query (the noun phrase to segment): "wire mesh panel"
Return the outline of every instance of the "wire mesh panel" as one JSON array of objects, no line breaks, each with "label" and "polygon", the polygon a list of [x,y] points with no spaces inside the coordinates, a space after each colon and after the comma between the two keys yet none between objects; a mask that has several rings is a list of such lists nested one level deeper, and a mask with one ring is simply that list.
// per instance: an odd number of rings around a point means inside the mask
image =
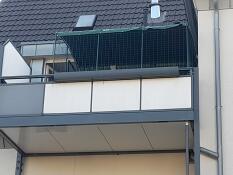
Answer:
[{"label": "wire mesh panel", "polygon": [[71,53],[75,59],[76,63],[76,67],[78,71],[91,71],[96,70],[96,61],[97,55],[98,39],[98,35],[76,35],[78,36],[66,37],[65,38],[66,42],[69,43],[73,43],[68,45],[71,51]]},{"label": "wire mesh panel", "polygon": [[141,30],[132,30],[134,31],[110,33],[105,33],[100,35],[100,45],[99,49],[98,66],[98,70],[119,69],[124,69],[139,68],[141,65]]},{"label": "wire mesh panel", "polygon": [[175,25],[171,27],[149,28],[142,28],[108,31],[86,31],[84,33],[71,33],[66,36],[62,36],[63,40],[67,43],[76,62],[76,69],[74,70],[81,71],[105,70],[118,69],[145,68],[164,67],[171,67],[175,66],[182,67],[196,66],[197,65],[195,44],[191,34],[187,26],[183,25]]},{"label": "wire mesh panel", "polygon": [[187,49],[186,42],[186,28],[184,27],[179,27],[181,26],[173,28],[169,28],[165,30],[161,30],[149,29],[145,31],[144,30],[143,55],[143,66],[144,68],[159,67],[167,67],[174,66],[185,67],[187,64]]}]

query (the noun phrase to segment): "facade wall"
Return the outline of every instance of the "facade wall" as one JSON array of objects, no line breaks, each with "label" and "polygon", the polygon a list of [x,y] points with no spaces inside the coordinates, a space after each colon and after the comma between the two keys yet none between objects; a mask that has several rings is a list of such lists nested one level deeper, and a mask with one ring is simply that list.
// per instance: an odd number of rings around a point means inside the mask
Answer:
[{"label": "facade wall", "polygon": [[221,10],[220,13],[220,41],[221,47],[220,45],[221,53],[221,69],[222,91],[222,115],[223,121],[222,119],[223,127],[223,160],[224,175],[232,175],[233,173],[233,130],[232,128],[233,118],[233,69],[232,71],[233,60],[232,55],[233,57],[233,47],[232,43],[233,39],[233,20],[232,22],[233,16],[233,9],[230,9],[226,10]]},{"label": "facade wall", "polygon": [[[194,0],[194,2],[196,6],[199,11],[202,10],[209,10],[213,9],[213,0]],[[219,8],[222,9],[226,9],[233,8],[233,0],[218,0],[219,4]]]},{"label": "facade wall", "polygon": [[[215,152],[217,151],[216,128],[216,124],[215,101],[215,71],[214,48],[214,40],[213,11],[199,11],[198,13],[199,37],[198,41],[199,49],[199,98],[200,132],[200,146]],[[200,163],[201,175],[209,174],[210,169],[212,171],[213,175],[217,173],[217,161],[208,158],[204,155],[200,157]]]},{"label": "facade wall", "polygon": [[[41,157],[27,158],[24,165],[24,171],[23,175],[65,175],[76,175],[80,174],[85,175],[110,175],[108,174],[117,175],[162,175],[185,175],[185,154],[142,154],[140,155],[113,155],[97,156],[63,157]],[[190,175],[194,175],[194,166],[190,164]]]},{"label": "facade wall", "polygon": [[[199,60],[200,78],[200,112],[201,146],[205,148],[209,149],[213,151],[217,151],[216,142],[215,101],[214,68],[214,38],[213,29],[214,31],[213,11],[207,10],[202,11],[201,7],[198,12],[199,26]],[[233,174],[233,168],[232,164],[233,160],[233,140],[232,142],[233,134],[232,126],[233,120],[232,116],[233,110],[233,95],[232,91],[233,87],[233,73],[232,69],[233,61],[232,57],[233,53],[233,48],[232,44],[233,38],[233,21],[232,23],[233,15],[233,9],[222,9],[219,11],[220,15],[220,39],[221,73],[222,102],[222,123],[223,129],[223,170],[225,175],[229,175]],[[209,171],[217,169],[217,162],[211,159],[201,155],[201,175],[210,174]],[[220,6],[224,2],[220,1]],[[215,172],[210,173],[215,175]]]}]

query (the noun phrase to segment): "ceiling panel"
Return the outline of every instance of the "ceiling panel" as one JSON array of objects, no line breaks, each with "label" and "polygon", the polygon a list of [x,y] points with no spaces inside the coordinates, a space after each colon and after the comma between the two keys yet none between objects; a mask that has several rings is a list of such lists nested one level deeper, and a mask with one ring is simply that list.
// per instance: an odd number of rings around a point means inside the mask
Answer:
[{"label": "ceiling panel", "polygon": [[[53,153],[76,152],[96,152],[119,151],[166,150],[170,150],[185,149],[185,122],[169,122],[167,123],[134,124],[124,124],[104,125],[74,126],[54,127],[40,128],[36,127],[32,128],[8,128],[3,130],[8,136],[14,142],[24,151],[27,153]],[[193,145],[193,134],[190,126],[189,130],[190,132],[190,149]]]},{"label": "ceiling panel", "polygon": [[62,148],[51,135],[48,131],[48,129],[46,128],[8,128],[3,130],[24,152],[29,153],[49,153],[64,152],[64,150]]},{"label": "ceiling panel", "polygon": [[[184,149],[185,147],[185,124],[184,122],[180,123],[175,122],[173,123],[155,123],[143,124],[143,126],[150,141],[153,147],[153,149],[158,150],[165,150]],[[189,128],[190,142],[190,147],[191,147],[193,143],[192,140],[193,139],[191,127]]]},{"label": "ceiling panel", "polygon": [[112,147],[114,151],[131,150],[151,150],[152,148],[144,133],[142,126],[140,124],[122,125],[118,125],[120,124],[116,125],[104,125],[100,126],[100,128],[102,132],[105,136],[109,143]]},{"label": "ceiling panel", "polygon": [[104,137],[99,130],[97,126],[68,126],[66,127],[50,127],[49,130],[50,132],[63,147],[66,152],[90,152],[107,151],[111,151],[111,149]]}]

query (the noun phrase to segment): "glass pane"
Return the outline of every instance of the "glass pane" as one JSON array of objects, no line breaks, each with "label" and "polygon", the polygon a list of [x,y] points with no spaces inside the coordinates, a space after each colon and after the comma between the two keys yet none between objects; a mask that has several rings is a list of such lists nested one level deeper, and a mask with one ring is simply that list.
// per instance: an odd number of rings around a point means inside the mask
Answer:
[{"label": "glass pane", "polygon": [[159,18],[160,16],[160,6],[159,5],[155,5],[151,7],[151,18]]},{"label": "glass pane", "polygon": [[51,44],[44,44],[42,45],[37,45],[36,55],[53,55],[53,46],[55,45]]},{"label": "glass pane", "polygon": [[58,43],[60,44],[56,44],[56,54],[60,55],[64,55],[67,54],[67,47],[65,43]]},{"label": "glass pane", "polygon": [[22,46],[22,55],[25,56],[35,56],[36,50],[36,45],[24,45],[26,46]]},{"label": "glass pane", "polygon": [[[32,71],[32,75],[42,75],[43,73],[43,67],[44,61],[42,60],[32,60],[31,65]],[[42,80],[42,78],[37,78],[39,79],[33,79],[30,81],[35,82],[41,82]]]}]

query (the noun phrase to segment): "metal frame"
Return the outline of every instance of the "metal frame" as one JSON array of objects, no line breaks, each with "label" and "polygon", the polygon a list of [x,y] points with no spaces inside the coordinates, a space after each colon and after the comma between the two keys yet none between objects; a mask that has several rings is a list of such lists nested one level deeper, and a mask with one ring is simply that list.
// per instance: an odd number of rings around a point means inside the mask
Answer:
[{"label": "metal frame", "polygon": [[1,129],[0,132],[0,136],[4,138],[11,146],[13,148],[18,151],[19,154],[24,155],[25,155],[24,151],[22,149],[18,147],[16,143],[14,143]]},{"label": "metal frame", "polygon": [[193,104],[194,116],[195,116],[193,125],[194,135],[194,151],[195,169],[195,173],[196,175],[200,175],[200,129],[199,112],[199,72],[198,68],[194,68],[193,77],[193,91],[194,89],[193,95],[194,93],[193,100]]},{"label": "metal frame", "polygon": [[207,156],[213,159],[218,160],[219,155],[218,154],[218,153],[202,147],[201,146],[200,150],[202,154]]},{"label": "metal frame", "polygon": [[[187,151],[184,149],[178,149],[176,150],[157,150],[139,151],[116,151],[98,152],[79,152],[61,153],[40,153],[26,154],[25,157],[47,157],[51,156],[55,157],[72,156],[81,156],[98,155],[124,155],[129,154],[127,155],[134,154],[162,154],[171,153],[169,154],[178,153],[184,153]],[[190,149],[189,151],[191,151]]]},{"label": "metal frame", "polygon": [[189,175],[189,122],[186,122],[185,125],[185,161],[186,169],[185,167],[186,171],[186,175]]},{"label": "metal frame", "polygon": [[24,155],[23,155],[19,153],[17,153],[16,167],[15,174],[16,175],[21,175],[23,166]]},{"label": "metal frame", "polygon": [[109,124],[119,124],[142,123],[166,122],[185,121],[193,121],[195,118],[194,113],[192,109],[177,109],[173,110],[166,110],[144,111],[135,111],[113,112],[84,113],[70,114],[56,114],[32,115],[24,116],[26,115],[18,116],[0,116],[0,128],[24,127],[35,127],[50,126],[85,125]]},{"label": "metal frame", "polygon": [[[186,120],[185,127],[185,131],[184,129],[185,135],[185,149],[164,150],[146,150],[140,151],[142,150],[128,151],[111,151],[91,152],[77,152],[57,153],[26,153],[19,147],[18,147],[16,143],[3,132],[5,131],[0,130],[0,136],[7,140],[12,147],[13,148],[18,151],[18,156],[17,161],[20,157],[21,162],[23,157],[32,157],[51,156],[77,156],[96,155],[111,155],[130,154],[150,154],[155,153],[153,154],[164,153],[185,153],[186,166],[188,163],[189,165],[189,159],[190,159],[189,155],[192,150],[192,149],[189,148],[189,126],[190,128],[189,122],[191,122]],[[71,126],[75,126],[73,125],[68,125]],[[176,122],[178,121],[173,121]],[[183,122],[185,121],[180,121]]]},{"label": "metal frame", "polygon": [[[2,75],[2,71],[3,61],[4,49],[3,45],[0,44],[0,77]],[[1,84],[1,79],[0,82]]]}]

